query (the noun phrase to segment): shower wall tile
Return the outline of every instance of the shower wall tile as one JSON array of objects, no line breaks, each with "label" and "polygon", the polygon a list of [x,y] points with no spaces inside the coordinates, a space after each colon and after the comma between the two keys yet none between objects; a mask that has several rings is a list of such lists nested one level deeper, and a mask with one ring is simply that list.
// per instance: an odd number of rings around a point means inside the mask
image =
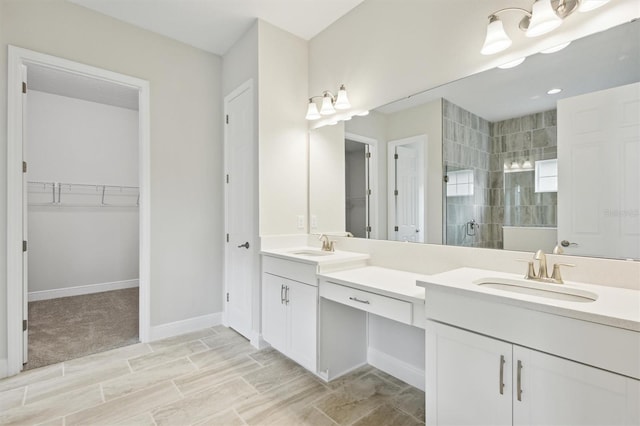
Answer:
[{"label": "shower wall tile", "polygon": [[[446,197],[447,215],[447,244],[481,247],[502,248],[502,226],[555,226],[557,221],[557,193],[535,193],[534,172],[504,173],[505,165],[515,161],[521,163],[527,159],[533,162],[557,157],[557,115],[555,110],[547,111],[497,122],[490,122],[448,101],[443,99],[443,157],[447,170],[473,169],[474,173],[474,196]],[[467,236],[466,223],[473,219],[480,225],[475,236]]]}]

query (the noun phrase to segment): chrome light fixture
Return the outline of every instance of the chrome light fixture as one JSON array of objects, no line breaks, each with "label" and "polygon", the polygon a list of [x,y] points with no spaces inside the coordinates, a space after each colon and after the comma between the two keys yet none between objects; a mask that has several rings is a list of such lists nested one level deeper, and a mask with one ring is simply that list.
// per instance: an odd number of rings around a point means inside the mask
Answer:
[{"label": "chrome light fixture", "polygon": [[[345,86],[342,84],[339,89],[337,96],[334,96],[332,92],[328,91],[324,91],[322,95],[309,97],[307,113],[305,117],[308,120],[315,120],[319,119],[323,116],[331,115],[336,113],[336,110],[345,110],[351,108],[351,104],[349,103]],[[314,99],[322,98],[321,106],[319,111]]]},{"label": "chrome light fixture", "polygon": [[515,11],[524,14],[518,26],[528,37],[536,37],[552,31],[561,25],[564,19],[577,10],[584,12],[597,9],[611,0],[535,0],[530,11],[520,8],[512,7],[501,9],[488,16],[489,21],[484,43],[481,49],[480,53],[484,55],[491,55],[507,49],[513,42],[505,31],[503,25],[498,16],[506,11]]}]

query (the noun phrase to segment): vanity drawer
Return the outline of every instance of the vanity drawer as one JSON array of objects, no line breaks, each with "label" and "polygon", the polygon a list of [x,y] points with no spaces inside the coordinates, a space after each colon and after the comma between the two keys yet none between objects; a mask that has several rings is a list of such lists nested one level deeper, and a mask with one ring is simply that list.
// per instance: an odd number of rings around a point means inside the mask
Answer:
[{"label": "vanity drawer", "polygon": [[307,284],[312,285],[317,287],[316,269],[317,269],[315,265],[283,259],[275,257],[263,255],[262,258],[262,271],[267,273]]},{"label": "vanity drawer", "polygon": [[412,303],[405,301],[349,287],[330,282],[322,281],[320,288],[320,296],[333,301],[375,314],[387,318],[410,325],[412,324]]}]

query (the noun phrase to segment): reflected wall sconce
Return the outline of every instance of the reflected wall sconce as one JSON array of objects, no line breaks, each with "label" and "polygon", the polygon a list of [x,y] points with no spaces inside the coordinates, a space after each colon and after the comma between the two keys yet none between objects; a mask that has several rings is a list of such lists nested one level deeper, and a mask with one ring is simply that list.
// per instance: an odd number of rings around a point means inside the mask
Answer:
[{"label": "reflected wall sconce", "polygon": [[[339,89],[338,93],[334,96],[332,92],[328,91],[323,91],[323,94],[318,96],[313,96],[309,98],[307,113],[305,118],[308,120],[315,120],[319,119],[323,116],[331,115],[336,113],[336,110],[346,110],[351,108],[351,104],[349,103],[345,86],[342,84]],[[321,106],[319,111],[314,99],[322,98]]]},{"label": "reflected wall sconce", "polygon": [[530,11],[520,8],[513,7],[501,9],[488,16],[489,22],[484,43],[480,52],[484,55],[491,55],[502,51],[511,46],[512,41],[505,31],[503,24],[498,15],[508,11],[515,11],[524,14],[518,25],[519,29],[525,32],[526,37],[536,37],[548,33],[561,25],[564,19],[577,10],[581,12],[591,11],[605,4],[611,0],[535,0]]}]

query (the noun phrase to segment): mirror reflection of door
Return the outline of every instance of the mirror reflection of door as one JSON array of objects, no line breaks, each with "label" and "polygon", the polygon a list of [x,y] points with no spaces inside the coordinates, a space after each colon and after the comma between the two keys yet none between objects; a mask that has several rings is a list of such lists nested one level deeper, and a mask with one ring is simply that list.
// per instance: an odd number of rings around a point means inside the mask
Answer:
[{"label": "mirror reflection of door", "polygon": [[373,192],[372,184],[373,180],[371,175],[372,163],[372,154],[373,148],[370,144],[362,142],[346,139],[345,142],[345,192],[346,198],[345,202],[346,226],[346,230],[358,238],[371,238],[372,229],[371,200]]},{"label": "mirror reflection of door", "polygon": [[389,161],[390,195],[389,216],[391,228],[389,232],[389,240],[415,242],[424,242],[424,214],[425,208],[423,175],[424,171],[423,150],[422,138],[409,138],[389,143]]}]

